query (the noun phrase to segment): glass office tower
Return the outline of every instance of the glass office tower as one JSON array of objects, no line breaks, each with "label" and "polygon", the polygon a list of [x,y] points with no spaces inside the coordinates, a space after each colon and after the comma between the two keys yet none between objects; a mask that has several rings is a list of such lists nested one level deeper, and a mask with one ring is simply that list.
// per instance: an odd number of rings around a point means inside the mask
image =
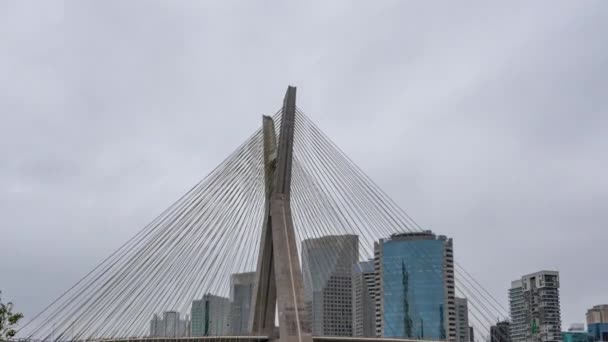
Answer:
[{"label": "glass office tower", "polygon": [[454,293],[454,278],[452,240],[442,236],[437,236],[428,230],[423,232],[393,235],[388,239],[383,239],[375,244],[376,275],[379,292],[376,296],[376,336],[434,340],[456,340],[456,319]]},{"label": "glass office tower", "polygon": [[193,300],[191,308],[191,336],[195,337],[208,336],[224,336],[228,335],[229,329],[229,311],[230,305],[228,298],[218,296],[206,293],[201,300]]}]

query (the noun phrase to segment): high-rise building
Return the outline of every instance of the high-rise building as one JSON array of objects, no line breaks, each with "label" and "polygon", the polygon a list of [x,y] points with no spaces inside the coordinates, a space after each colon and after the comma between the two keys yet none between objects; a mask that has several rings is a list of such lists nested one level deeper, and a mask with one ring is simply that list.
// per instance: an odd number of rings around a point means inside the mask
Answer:
[{"label": "high-rise building", "polygon": [[507,321],[497,322],[497,325],[492,325],[490,329],[490,342],[511,342],[510,335],[510,323]]},{"label": "high-rise building", "polygon": [[374,260],[359,262],[353,266],[353,274],[352,278],[353,284],[353,298],[352,302],[353,306],[353,336],[358,337],[375,337],[375,281]]},{"label": "high-rise building", "polygon": [[510,330],[510,337],[511,341],[524,341],[526,337],[528,317],[524,300],[522,285],[522,280],[516,280],[511,282],[511,287],[509,290],[510,312],[511,319]]},{"label": "high-rise building", "polygon": [[163,318],[161,318],[155,314],[150,322],[150,337],[189,337],[190,329],[190,321],[187,315],[184,320],[180,319],[180,313],[175,311],[167,311],[163,313]]},{"label": "high-rise building", "polygon": [[534,273],[525,275],[520,279],[512,282],[511,288],[509,294],[511,316],[510,337],[513,342],[527,342],[531,341],[554,342],[561,341],[561,323],[559,293],[559,273],[556,271],[541,271]]},{"label": "high-rise building", "polygon": [[178,333],[179,327],[180,315],[178,312],[174,311],[168,311],[163,313],[163,318],[165,329],[165,333],[164,337],[176,337]]},{"label": "high-rise building", "polygon": [[382,239],[375,244],[376,300],[376,335],[380,337],[400,337],[418,339],[456,341],[456,324],[453,249],[452,240],[444,236],[437,236],[430,231],[412,233],[396,234],[387,239]]},{"label": "high-rise building", "polygon": [[322,336],[352,336],[353,332],[352,297],[352,266],[358,262],[358,235],[336,235],[312,239],[307,239],[302,242],[302,269],[304,284],[304,298],[312,328],[313,335]]},{"label": "high-rise building", "polygon": [[248,272],[246,273],[232,274],[230,282],[230,334],[234,336],[249,335],[249,326],[248,328],[254,286],[256,279],[256,272]]},{"label": "high-rise building", "polygon": [[603,305],[597,305],[587,311],[586,315],[587,321],[587,332],[592,336],[595,341],[608,341],[608,303]]},{"label": "high-rise building", "polygon": [[469,330],[468,307],[468,302],[466,298],[455,297],[456,326],[456,342],[470,342]]},{"label": "high-rise building", "polygon": [[155,314],[154,314],[152,319],[150,322],[150,337],[163,337],[164,333],[162,319],[157,316],[159,315]]},{"label": "high-rise building", "polygon": [[224,336],[229,335],[229,317],[230,303],[228,298],[218,296],[210,294],[205,294],[201,300],[195,300],[192,302],[191,313],[191,336],[195,337],[206,336]]},{"label": "high-rise building", "polygon": [[470,337],[469,341],[472,342],[476,341],[475,340],[475,337],[474,330],[473,326],[469,326],[469,339]]}]

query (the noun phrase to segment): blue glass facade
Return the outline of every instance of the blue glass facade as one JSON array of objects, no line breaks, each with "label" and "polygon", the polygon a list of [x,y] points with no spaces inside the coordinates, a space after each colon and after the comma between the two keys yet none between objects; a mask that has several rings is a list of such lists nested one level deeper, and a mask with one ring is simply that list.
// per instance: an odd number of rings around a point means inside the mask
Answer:
[{"label": "blue glass facade", "polygon": [[437,239],[416,239],[408,240],[393,239],[382,242],[382,284],[384,331],[384,337],[401,337],[431,340],[446,340],[445,317],[446,303],[444,271],[444,257],[445,241]]},{"label": "blue glass facade", "polygon": [[587,325],[587,331],[592,337],[594,341],[608,341],[608,323],[593,323]]}]

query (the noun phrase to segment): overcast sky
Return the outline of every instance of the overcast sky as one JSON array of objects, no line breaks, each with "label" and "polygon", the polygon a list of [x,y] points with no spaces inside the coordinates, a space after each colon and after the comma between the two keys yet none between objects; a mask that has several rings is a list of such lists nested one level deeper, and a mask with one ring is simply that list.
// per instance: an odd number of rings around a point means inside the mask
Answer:
[{"label": "overcast sky", "polygon": [[298,106],[422,226],[454,238],[456,259],[506,306],[510,281],[542,269],[560,270],[563,326],[584,321],[586,308],[608,302],[608,35],[608,1],[497,2],[331,1],[310,2],[252,1],[207,3],[202,1],[84,1],[0,1],[0,245],[0,290],[30,318],[197,182],[261,124],[261,114],[273,113],[280,107],[287,84],[298,86]]}]

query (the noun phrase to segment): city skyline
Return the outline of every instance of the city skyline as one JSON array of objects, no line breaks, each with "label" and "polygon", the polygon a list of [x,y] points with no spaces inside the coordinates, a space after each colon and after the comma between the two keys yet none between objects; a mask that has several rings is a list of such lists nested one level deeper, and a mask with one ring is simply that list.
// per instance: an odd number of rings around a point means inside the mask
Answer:
[{"label": "city skyline", "polygon": [[[318,328],[312,328],[315,336],[385,336],[383,332],[378,335],[377,309],[384,310],[379,304],[386,285],[382,285],[382,269],[384,253],[378,246],[383,245],[386,241],[396,243],[400,241],[412,243],[423,243],[419,246],[409,245],[398,246],[399,253],[412,251],[414,258],[409,261],[408,267],[414,266],[414,272],[436,272],[430,250],[421,249],[435,241],[443,243],[451,259],[452,252],[452,239],[426,232],[399,234],[375,242],[375,258],[365,261],[359,259],[358,252],[358,236],[350,234],[322,236],[318,238],[306,239],[302,242],[302,258],[307,306],[314,327],[314,314],[321,314]],[[524,342],[536,334],[545,342],[560,342],[563,337],[565,342],[580,342],[571,336],[590,339],[581,342],[593,342],[590,336],[608,334],[608,305],[595,305],[587,311],[587,324],[572,323],[567,330],[562,326],[560,311],[559,288],[559,272],[546,270],[525,275],[512,282],[509,290],[510,306],[510,318],[505,321],[499,321],[487,331],[478,331],[479,340],[471,339],[475,323],[469,327],[469,314],[467,298],[454,297],[455,303],[454,311],[455,323],[454,330],[456,342],[480,341],[495,342]],[[236,296],[237,286],[245,286],[241,295],[245,302],[250,301],[255,272],[245,272],[230,275],[230,299],[207,293],[202,300],[193,300],[191,316],[196,317],[195,306],[211,299],[222,302],[220,310],[209,304],[212,320],[218,320],[218,314],[225,330],[210,330],[205,333],[195,332],[202,328],[192,325],[191,336],[220,336],[230,334],[237,336],[246,334],[241,328],[242,322],[235,331],[233,303],[237,301]],[[376,311],[376,319],[370,327],[368,334],[361,334],[363,328],[357,330],[358,311],[355,301],[358,296],[362,303],[364,295],[359,287],[364,283],[370,284],[372,297],[368,307],[362,306],[363,311]],[[352,308],[343,321],[335,322],[324,319],[326,300],[332,303],[344,303]],[[151,336],[172,336],[164,332],[159,334],[156,322],[158,315],[154,314],[151,323]],[[355,279],[362,272],[373,272],[369,282],[363,278]],[[436,274],[427,279],[422,275],[426,289],[430,285],[429,280],[435,278]],[[168,311],[163,313],[165,323],[169,314],[176,314],[179,322],[179,313]],[[317,291],[323,299],[315,303],[312,299]],[[419,301],[425,298],[414,294],[410,300]],[[405,275],[389,272],[392,277]],[[409,337],[398,334],[387,337]],[[346,330],[344,324],[349,321],[350,325]],[[329,289],[330,297],[323,293]],[[392,325],[390,330],[395,331],[396,326]],[[343,284],[349,284],[342,291]],[[395,288],[388,291],[395,294]],[[446,332],[451,329],[446,325]],[[447,279],[437,278],[443,282]],[[394,252],[389,258],[394,258]]]},{"label": "city skyline", "polygon": [[[6,5],[0,13],[2,61],[0,70],[6,80],[0,105],[8,130],[0,139],[6,167],[2,168],[1,213],[6,223],[0,228],[7,254],[16,256],[13,263],[0,266],[0,273],[12,275],[0,284],[4,296],[15,302],[17,309],[32,317],[135,233],[214,166],[259,124],[259,116],[277,104],[276,95],[288,82],[301,86],[301,106],[383,189],[421,225],[455,238],[459,261],[506,307],[508,302],[504,285],[521,275],[547,268],[560,271],[564,324],[583,322],[586,309],[606,302],[601,284],[607,281],[601,271],[607,219],[602,206],[606,201],[606,132],[603,61],[608,55],[603,42],[605,3],[538,3],[525,8],[511,4],[478,7],[474,13],[456,6],[441,10],[430,5],[394,4],[388,7],[353,6],[351,12],[338,5],[285,5],[275,9],[276,20],[270,20],[262,7],[248,4],[246,14],[230,4],[209,8],[193,3],[178,5],[131,3],[120,10],[113,4],[48,4],[35,11],[23,4]],[[311,30],[293,30],[293,39],[278,33],[293,22]],[[468,24],[474,18],[485,18],[492,23],[482,30]],[[286,46],[278,56],[267,52],[268,46]],[[556,245],[587,253],[567,255]],[[488,271],[487,259],[496,271]],[[320,24],[308,25],[309,17]]]}]

